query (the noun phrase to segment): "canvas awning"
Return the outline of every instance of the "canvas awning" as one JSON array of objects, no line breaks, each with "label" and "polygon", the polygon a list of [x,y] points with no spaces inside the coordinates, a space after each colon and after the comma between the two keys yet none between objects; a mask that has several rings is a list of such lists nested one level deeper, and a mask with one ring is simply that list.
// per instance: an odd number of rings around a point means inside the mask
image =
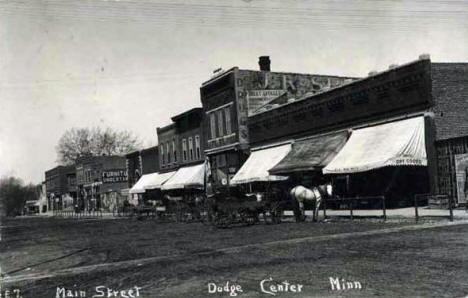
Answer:
[{"label": "canvas awning", "polygon": [[261,181],[274,181],[285,180],[289,177],[270,175],[268,171],[286,156],[291,151],[291,143],[282,145],[258,150],[252,149],[250,156],[231,180],[229,184],[233,185]]},{"label": "canvas awning", "polygon": [[[140,193],[144,193],[145,191],[145,190],[144,186],[148,184],[150,179],[150,176],[153,174],[145,174],[147,175],[142,175],[135,185],[129,190],[129,193],[134,194]],[[157,174],[156,172],[155,174]]]},{"label": "canvas awning", "polygon": [[355,130],[346,144],[330,163],[323,170],[323,174],[339,174],[361,172],[388,166],[427,166],[427,159],[425,145],[424,118],[423,116]]},{"label": "canvas awning", "polygon": [[150,174],[151,176],[147,184],[147,185],[144,186],[145,190],[160,189],[164,183],[172,177],[176,172],[177,171],[170,171],[172,172],[160,173],[156,173]]},{"label": "canvas awning", "polygon": [[329,163],[338,153],[342,149],[346,142],[348,137],[348,132],[346,131],[319,136],[297,141],[292,144],[292,149],[279,163],[269,170],[270,175],[277,175],[286,174],[294,172],[307,171],[319,171]]},{"label": "canvas awning", "polygon": [[179,189],[188,188],[196,188],[201,189],[204,187],[205,171],[205,163],[196,165],[184,167],[178,169],[173,176],[166,181],[161,187],[161,190]]},{"label": "canvas awning", "polygon": [[177,171],[170,171],[172,172],[162,173],[156,173],[146,174],[140,177],[140,178],[136,184],[131,188],[129,192],[133,194],[138,193],[143,193],[147,190],[156,189],[161,188],[161,185],[174,175]]}]

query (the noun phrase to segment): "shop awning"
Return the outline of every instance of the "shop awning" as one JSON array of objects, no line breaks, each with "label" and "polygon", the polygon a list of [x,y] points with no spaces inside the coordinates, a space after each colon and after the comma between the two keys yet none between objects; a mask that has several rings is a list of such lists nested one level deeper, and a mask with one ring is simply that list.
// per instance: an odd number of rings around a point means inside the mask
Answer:
[{"label": "shop awning", "polygon": [[173,176],[176,172],[177,171],[170,171],[172,172],[160,173],[156,173],[150,174],[151,176],[147,184],[147,185],[144,186],[145,190],[160,189],[163,184]]},{"label": "shop awning", "polygon": [[133,194],[138,193],[143,193],[147,190],[156,189],[161,188],[161,185],[173,176],[176,172],[177,171],[170,171],[172,172],[162,173],[156,173],[146,174],[140,177],[140,178],[136,184],[131,188],[129,192]]},{"label": "shop awning", "polygon": [[297,141],[292,144],[292,149],[279,163],[269,170],[270,175],[275,175],[288,174],[293,172],[306,171],[320,171],[324,167],[335,157],[345,144],[348,137],[348,131],[341,131],[343,132],[319,136]]},{"label": "shop awning", "polygon": [[352,132],[352,135],[346,144],[330,163],[323,170],[323,174],[339,174],[361,172],[388,166],[427,166],[427,159],[425,145],[424,117],[417,117],[409,119],[356,130]]},{"label": "shop awning", "polygon": [[[146,175],[142,175],[135,185],[129,190],[129,193],[134,194],[140,193],[144,193],[145,191],[145,190],[144,186],[148,184],[151,178],[151,175],[153,174],[144,174]],[[157,173],[153,173],[156,174],[157,176]]]},{"label": "shop awning", "polygon": [[239,184],[262,181],[272,181],[285,180],[289,177],[270,175],[268,171],[286,156],[291,151],[291,144],[286,144],[284,145],[276,146],[258,150],[252,149],[251,153],[249,157],[230,182],[231,185]]},{"label": "shop awning", "polygon": [[205,167],[205,163],[196,165],[184,167],[177,170],[174,175],[170,178],[161,186],[161,190],[179,189],[188,188],[196,188],[201,189],[204,187]]}]

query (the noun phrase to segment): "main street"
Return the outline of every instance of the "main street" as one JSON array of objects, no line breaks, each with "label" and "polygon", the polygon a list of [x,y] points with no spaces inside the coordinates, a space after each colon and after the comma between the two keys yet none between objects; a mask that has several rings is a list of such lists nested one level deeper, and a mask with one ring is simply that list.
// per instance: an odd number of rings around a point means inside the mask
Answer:
[{"label": "main street", "polygon": [[[111,220],[22,219],[4,222],[2,230],[1,262],[3,272],[7,274],[2,289],[19,289],[24,297],[56,297],[57,292],[69,290],[84,294],[88,297],[109,291],[138,291],[140,297],[210,297],[229,296],[231,289],[239,295],[262,296],[322,296],[326,295],[357,296],[381,295],[386,297],[433,296],[460,297],[468,294],[466,283],[468,276],[467,263],[468,239],[466,235],[467,223],[461,220],[451,225],[448,221],[424,222],[417,225],[410,221],[392,221],[385,223],[372,219],[353,221],[345,220],[317,223],[267,225],[261,224],[247,228],[217,229],[196,223],[189,224],[161,223],[150,220],[140,221],[123,219]],[[227,283],[229,292],[223,291]],[[218,290],[222,293],[209,293]]]}]

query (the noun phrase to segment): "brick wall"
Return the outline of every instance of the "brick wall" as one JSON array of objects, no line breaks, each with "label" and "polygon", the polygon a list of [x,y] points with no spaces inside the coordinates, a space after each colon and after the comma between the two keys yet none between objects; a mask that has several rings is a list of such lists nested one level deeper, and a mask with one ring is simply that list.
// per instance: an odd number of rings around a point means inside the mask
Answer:
[{"label": "brick wall", "polygon": [[434,103],[433,107],[436,138],[437,162],[437,192],[441,194],[446,194],[453,198],[455,203],[457,200],[457,177],[455,159],[455,155],[468,153],[468,63],[431,63],[432,83],[432,95]]},{"label": "brick wall", "polygon": [[432,63],[432,94],[434,103],[434,107],[436,131],[436,140],[445,140],[447,139],[468,136],[468,63]]}]

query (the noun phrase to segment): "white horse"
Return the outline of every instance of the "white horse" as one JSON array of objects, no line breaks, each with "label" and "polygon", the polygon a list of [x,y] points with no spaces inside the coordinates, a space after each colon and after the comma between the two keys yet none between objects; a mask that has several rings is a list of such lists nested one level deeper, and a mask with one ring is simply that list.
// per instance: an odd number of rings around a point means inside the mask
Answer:
[{"label": "white horse", "polygon": [[315,209],[313,213],[313,221],[317,221],[319,209],[323,198],[326,196],[332,196],[332,188],[330,183],[325,185],[321,185],[317,187],[313,187],[312,189],[307,188],[301,185],[295,187],[291,189],[290,194],[293,199],[297,200],[302,219],[305,219],[304,201],[315,201]]}]

